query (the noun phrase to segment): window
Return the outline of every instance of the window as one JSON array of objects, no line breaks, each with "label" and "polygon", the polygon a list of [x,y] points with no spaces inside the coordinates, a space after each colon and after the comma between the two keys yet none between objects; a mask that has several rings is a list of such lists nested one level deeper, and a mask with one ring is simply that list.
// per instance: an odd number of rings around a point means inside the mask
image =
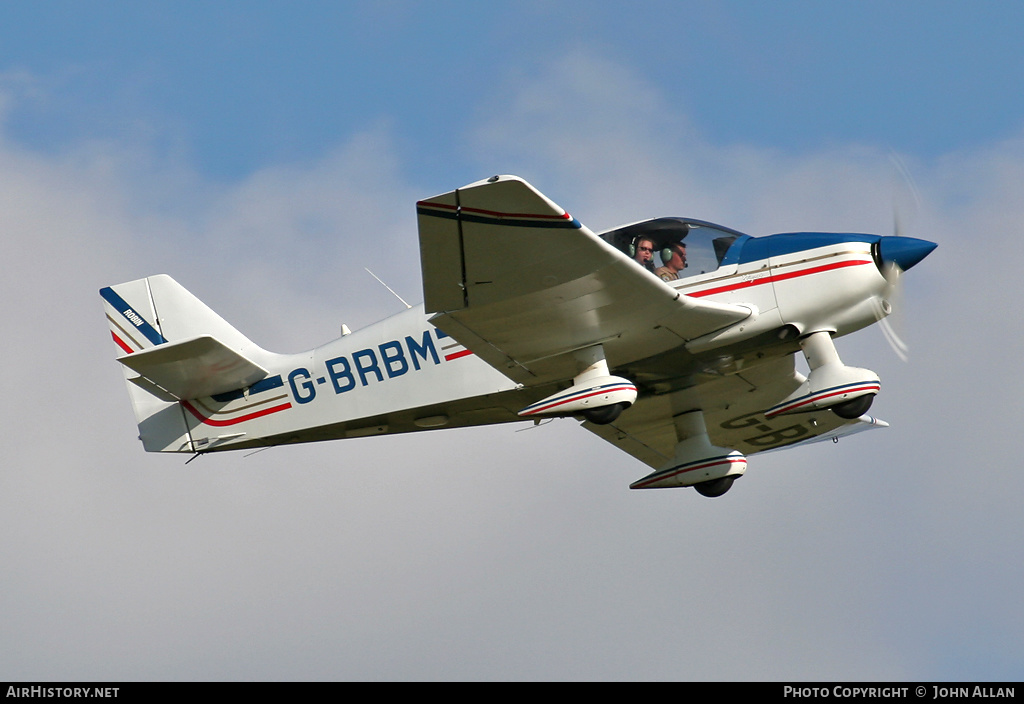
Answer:
[{"label": "window", "polygon": [[617,248],[650,272],[667,281],[714,272],[722,265],[738,261],[738,244],[749,237],[743,234],[705,222],[680,218],[660,218],[630,225],[606,232],[601,235],[604,240]]}]

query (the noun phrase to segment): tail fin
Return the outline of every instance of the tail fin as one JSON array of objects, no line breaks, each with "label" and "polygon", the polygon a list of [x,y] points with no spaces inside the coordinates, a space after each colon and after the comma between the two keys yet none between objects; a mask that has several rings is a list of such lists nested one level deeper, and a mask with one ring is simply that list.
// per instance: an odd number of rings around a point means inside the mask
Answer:
[{"label": "tail fin", "polygon": [[117,358],[122,364],[144,447],[148,451],[195,452],[184,410],[179,402],[245,388],[266,377],[268,372],[263,365],[268,355],[168,275],[158,275],[100,289],[112,337],[122,354]]}]

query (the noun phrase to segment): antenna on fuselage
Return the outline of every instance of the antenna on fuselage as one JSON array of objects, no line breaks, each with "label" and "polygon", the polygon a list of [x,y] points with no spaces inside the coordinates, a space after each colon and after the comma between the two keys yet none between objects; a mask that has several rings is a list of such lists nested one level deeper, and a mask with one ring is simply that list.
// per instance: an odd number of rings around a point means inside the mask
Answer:
[{"label": "antenna on fuselage", "polygon": [[365,270],[391,293],[408,308],[412,308],[412,306],[408,303],[388,285],[370,270],[368,268],[364,267]]}]

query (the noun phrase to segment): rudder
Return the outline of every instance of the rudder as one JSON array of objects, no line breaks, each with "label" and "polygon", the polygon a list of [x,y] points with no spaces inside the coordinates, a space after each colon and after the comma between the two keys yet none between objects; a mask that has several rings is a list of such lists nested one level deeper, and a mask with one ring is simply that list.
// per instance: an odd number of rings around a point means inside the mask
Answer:
[{"label": "rudder", "polygon": [[195,452],[181,400],[248,386],[267,374],[262,364],[269,355],[168,275],[157,275],[100,289],[111,335],[121,354],[117,358],[122,365],[144,448],[148,451]]}]

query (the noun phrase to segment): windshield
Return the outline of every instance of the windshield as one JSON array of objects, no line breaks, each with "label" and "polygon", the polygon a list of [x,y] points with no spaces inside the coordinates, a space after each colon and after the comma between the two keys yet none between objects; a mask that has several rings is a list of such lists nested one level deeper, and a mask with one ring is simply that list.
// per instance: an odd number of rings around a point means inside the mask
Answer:
[{"label": "windshield", "polygon": [[659,218],[611,230],[600,235],[607,242],[623,252],[646,270],[664,280],[669,281],[713,272],[723,265],[737,261],[739,246],[733,246],[749,236],[710,223],[680,218]]}]

